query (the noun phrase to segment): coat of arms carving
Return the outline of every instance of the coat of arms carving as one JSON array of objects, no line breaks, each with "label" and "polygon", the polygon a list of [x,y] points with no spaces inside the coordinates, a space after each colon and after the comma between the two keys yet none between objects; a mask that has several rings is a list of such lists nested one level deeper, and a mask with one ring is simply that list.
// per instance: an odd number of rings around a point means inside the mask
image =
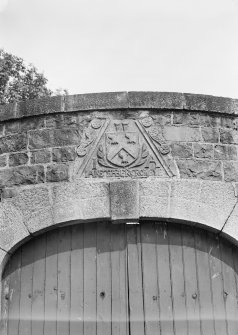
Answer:
[{"label": "coat of arms carving", "polygon": [[165,142],[164,138],[155,125],[151,117],[146,117],[140,120],[134,120],[130,119],[122,120],[100,119],[93,119],[85,130],[82,137],[79,147],[77,148],[78,158],[76,162],[76,173],[79,177],[94,178],[124,178],[128,177],[135,178],[143,178],[151,176],[160,177],[170,177],[174,175],[171,165],[165,157],[170,155],[170,148]]}]

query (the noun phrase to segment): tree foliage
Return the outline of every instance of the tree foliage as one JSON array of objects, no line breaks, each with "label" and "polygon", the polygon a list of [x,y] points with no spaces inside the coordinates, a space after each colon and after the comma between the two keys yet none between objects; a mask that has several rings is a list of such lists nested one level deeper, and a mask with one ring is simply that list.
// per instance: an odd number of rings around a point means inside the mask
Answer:
[{"label": "tree foliage", "polygon": [[35,66],[31,65],[26,65],[23,59],[21,58],[6,52],[2,49],[0,49],[0,104],[4,104],[16,101],[19,101],[43,97],[50,96],[54,93],[49,89],[46,86],[48,80],[44,76],[43,74],[38,72]]}]

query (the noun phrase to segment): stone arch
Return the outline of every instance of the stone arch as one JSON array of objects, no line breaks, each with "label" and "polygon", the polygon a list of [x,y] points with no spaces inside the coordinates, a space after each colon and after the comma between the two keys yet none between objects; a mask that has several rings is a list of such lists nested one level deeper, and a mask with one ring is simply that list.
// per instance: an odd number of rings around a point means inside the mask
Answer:
[{"label": "stone arch", "polygon": [[[95,221],[110,220],[116,224],[120,222],[147,220],[161,220],[169,222],[180,222],[190,225],[199,225],[206,229],[213,230],[231,240],[234,244],[238,244],[237,222],[238,208],[234,187],[230,184],[195,181],[193,182],[172,180],[166,179],[157,181],[151,180],[139,181],[118,181],[110,183],[94,183],[58,185],[54,191],[54,200],[47,203],[45,199],[45,194],[41,188],[36,188],[31,195],[31,199],[35,199],[31,204],[31,210],[29,210],[29,190],[22,191],[15,200],[14,204],[7,202],[0,205],[1,215],[6,225],[2,227],[1,242],[5,248],[0,250],[1,263],[0,268],[0,277],[8,260],[14,250],[34,236],[59,226],[75,223]],[[38,209],[40,201],[44,201],[45,210]],[[119,188],[121,193],[121,197],[117,197]]]},{"label": "stone arch", "polygon": [[1,202],[0,211],[2,221],[0,242],[2,252],[10,253],[27,239],[53,227],[71,222],[82,222],[104,220],[109,220],[114,223],[156,219],[163,219],[168,221],[176,221],[199,225],[221,232],[234,241],[238,241],[238,234],[236,233],[237,201],[235,190],[232,184],[206,181],[193,181],[166,179],[149,179],[140,181],[134,180],[103,182],[81,182],[64,184],[55,186],[50,191],[52,197],[49,196],[49,190],[42,187],[37,187],[33,189],[24,189],[11,201]]},{"label": "stone arch", "polygon": [[[238,142],[237,127],[238,102],[234,99],[200,95],[177,93],[143,92],[120,92],[114,93],[90,94],[48,98],[0,106],[0,251],[0,273],[8,257],[17,247],[35,235],[59,225],[72,222],[76,223],[103,220],[109,220],[115,223],[122,222],[158,219],[183,222],[187,224],[200,225],[224,235],[238,244],[238,212],[237,197],[238,167],[237,146]],[[164,136],[159,138],[160,154],[171,173],[160,176],[144,178],[93,178],[75,177],[75,167],[81,160],[77,157],[77,149],[89,124],[96,130],[99,125],[92,120],[131,119],[139,127],[141,139],[144,132],[140,129],[140,121],[152,115],[155,120],[154,124]],[[155,148],[158,132],[155,132],[154,145],[151,150]],[[149,141],[149,136],[144,133],[144,141]],[[148,125],[148,118],[145,122],[145,129]]]}]

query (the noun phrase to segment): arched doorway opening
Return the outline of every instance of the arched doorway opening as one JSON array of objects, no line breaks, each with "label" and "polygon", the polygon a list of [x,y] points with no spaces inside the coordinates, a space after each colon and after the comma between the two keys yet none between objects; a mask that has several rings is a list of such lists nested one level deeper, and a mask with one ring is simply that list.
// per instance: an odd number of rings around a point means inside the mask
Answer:
[{"label": "arched doorway opening", "polygon": [[170,223],[146,221],[137,225],[119,224],[104,222],[81,224],[55,229],[32,239],[17,250],[8,262],[2,277],[3,291],[3,311],[5,332],[9,335],[37,335],[112,334],[150,335],[155,334],[165,335],[170,334],[237,335],[238,331],[237,285],[238,279],[238,249],[228,241],[214,233],[192,226]]}]

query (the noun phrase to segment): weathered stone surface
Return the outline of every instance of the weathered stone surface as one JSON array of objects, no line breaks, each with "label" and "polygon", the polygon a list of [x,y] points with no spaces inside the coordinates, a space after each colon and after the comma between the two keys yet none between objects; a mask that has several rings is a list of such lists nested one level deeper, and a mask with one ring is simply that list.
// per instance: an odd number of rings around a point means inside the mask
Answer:
[{"label": "weathered stone surface", "polygon": [[4,136],[4,129],[5,131],[4,127],[5,128],[3,124],[0,124],[0,137]]},{"label": "weathered stone surface", "polygon": [[165,139],[166,140],[170,141],[183,142],[197,142],[201,141],[201,136],[199,128],[192,128],[184,126],[174,126],[168,127],[170,126],[165,126],[163,130],[163,135]]},{"label": "weathered stone surface", "polygon": [[18,121],[9,121],[11,122],[7,122],[5,125],[5,135],[9,135],[14,134],[19,132],[20,126],[19,128],[20,122]]},{"label": "weathered stone surface", "polygon": [[119,92],[111,93],[102,93],[88,94],[76,95],[66,96],[65,101],[65,111],[89,110],[106,109],[123,109],[128,107],[127,92]]},{"label": "weathered stone surface", "polygon": [[153,112],[149,112],[151,113],[147,115],[149,116],[149,115],[153,118],[155,125],[163,126],[166,125],[171,125],[171,122],[172,114],[169,110],[169,112],[159,112],[161,113]]},{"label": "weathered stone surface", "polygon": [[121,180],[119,181],[114,181],[110,183],[110,189],[111,211],[111,215],[112,221],[122,221],[126,222],[128,220],[139,220],[139,186],[137,180]]},{"label": "weathered stone surface", "polygon": [[[221,117],[221,127],[226,128],[230,128],[236,130],[237,130],[238,125],[237,120],[237,118],[236,117],[232,117],[232,116],[227,117],[223,116],[225,117]],[[213,117],[214,119],[214,116]]]},{"label": "weathered stone surface", "polygon": [[234,100],[229,98],[211,96],[211,95],[188,94],[187,94],[184,94],[184,95],[186,102],[186,109],[191,110],[202,111],[206,111],[231,114],[237,112],[237,108],[236,108]]},{"label": "weathered stone surface", "polygon": [[54,224],[64,224],[68,222],[75,221],[73,222],[85,220],[84,219],[82,211],[82,204],[80,200],[79,199],[75,200],[70,199],[65,202],[58,202],[54,203],[53,208],[53,214]]},{"label": "weathered stone surface", "polygon": [[21,212],[23,216],[24,222],[28,230],[32,233],[39,231],[53,224],[53,217],[49,191],[48,188],[40,186],[42,187],[35,187],[21,190],[12,200],[12,202]]},{"label": "weathered stone surface", "polygon": [[85,199],[81,201],[81,210],[83,215],[83,219],[86,220],[91,220],[102,219],[107,220],[111,219],[110,208],[110,199],[107,197],[97,197],[99,198],[95,198]]},{"label": "weathered stone surface", "polygon": [[37,164],[46,163],[50,163],[51,159],[51,152],[47,149],[43,149],[45,150],[41,150],[33,151],[31,153],[31,164]]},{"label": "weathered stone surface", "polygon": [[68,165],[64,164],[60,164],[56,165],[53,165],[47,166],[46,177],[46,181],[49,182],[53,182],[68,181],[69,179],[69,169]]},{"label": "weathered stone surface", "polygon": [[12,198],[16,196],[17,196],[18,192],[18,189],[13,187],[11,188],[6,188],[6,187],[2,189],[2,199],[7,199]]},{"label": "weathered stone surface", "polygon": [[171,183],[171,192],[170,194],[171,198],[178,198],[186,200],[189,200],[197,202],[199,201],[201,182],[200,180],[191,181],[185,180],[172,180]]},{"label": "weathered stone surface", "polygon": [[220,139],[221,143],[226,144],[238,144],[238,131],[234,130],[226,129],[220,129]]},{"label": "weathered stone surface", "polygon": [[221,123],[221,118],[218,116],[213,115],[205,114],[200,113],[200,122],[199,124],[203,127],[220,127]]},{"label": "weathered stone surface", "polygon": [[77,114],[67,113],[69,114],[64,114],[63,117],[63,126],[66,127],[78,127],[80,122],[79,118]]},{"label": "weathered stone surface", "polygon": [[6,121],[4,120],[14,119],[16,116],[17,104],[15,103],[9,103],[11,104],[1,105],[0,106],[0,121]]},{"label": "weathered stone surface", "polygon": [[141,195],[140,200],[140,217],[143,218],[148,218],[153,219],[151,218],[157,219],[164,218],[168,218],[169,214],[169,198],[158,197],[158,198],[151,196],[146,197]]},{"label": "weathered stone surface", "polygon": [[183,94],[179,93],[165,92],[128,92],[129,108],[150,108],[171,109],[183,109],[184,107],[184,103],[185,103]]},{"label": "weathered stone surface", "polygon": [[0,203],[0,248],[8,252],[14,247],[22,240],[30,235],[26,228],[24,224],[22,214],[15,206],[8,202]]},{"label": "weathered stone surface", "polygon": [[158,180],[146,180],[140,182],[139,192],[140,194],[140,217],[157,218],[168,217],[169,196],[170,190],[170,184],[168,181]]},{"label": "weathered stone surface", "polygon": [[54,186],[52,191],[53,197],[53,204],[54,222],[58,223],[66,221],[75,220],[102,219],[102,218],[109,219],[110,217],[110,207],[109,188],[109,184],[104,182],[97,182],[78,180],[80,181],[76,181],[72,183],[67,183],[61,184]]},{"label": "weathered stone surface", "polygon": [[211,144],[206,144],[194,143],[193,147],[194,149],[194,157],[199,158],[209,159],[213,159],[214,154],[213,149],[213,145]]},{"label": "weathered stone surface", "polygon": [[63,125],[63,114],[54,114],[56,115],[52,114],[54,115],[47,115],[45,119],[45,124],[46,128],[61,128]]},{"label": "weathered stone surface", "polygon": [[173,157],[186,158],[192,158],[193,154],[192,145],[191,143],[172,143],[171,145],[172,155]]},{"label": "weathered stone surface", "polygon": [[238,101],[234,99],[204,95],[163,92],[117,92],[113,93],[105,93],[85,94],[63,97],[58,96],[54,97],[38,99],[19,103],[10,104],[5,106],[1,106],[0,113],[0,120],[6,120],[14,118],[32,115],[55,113],[64,111],[95,110],[138,108],[153,108],[162,110],[165,109],[176,109],[196,111],[221,113],[226,114],[238,114]]},{"label": "weathered stone surface", "polygon": [[199,209],[199,222],[216,229],[221,230],[227,219],[230,213],[236,202],[236,199],[234,189],[232,185],[227,183],[221,182],[214,183],[210,181],[202,182],[201,186],[200,201],[198,211]]},{"label": "weathered stone surface", "polygon": [[52,160],[55,162],[63,162],[74,161],[76,156],[76,152],[75,147],[65,147],[61,148],[56,148],[52,150]]},{"label": "weathered stone surface", "polygon": [[44,130],[32,131],[29,135],[29,148],[32,149],[40,149],[50,147],[66,146],[79,144],[81,136],[78,129],[42,129]]},{"label": "weathered stone surface", "polygon": [[13,135],[0,138],[0,154],[10,152],[15,152],[25,150],[27,149],[27,139],[26,134],[15,134],[17,135]]},{"label": "weathered stone surface", "polygon": [[44,130],[39,130],[30,132],[29,137],[29,149],[40,149],[49,147],[53,146],[54,140],[54,132],[53,130],[43,129]]},{"label": "weathered stone surface", "polygon": [[231,212],[229,217],[222,231],[223,234],[234,242],[235,242],[237,246],[238,242],[238,231],[237,227],[238,217],[238,203],[236,203],[236,204]]},{"label": "weathered stone surface", "polygon": [[187,221],[195,222],[199,221],[199,217],[198,206],[199,202],[201,185],[201,181],[174,180],[171,184],[170,204],[170,208],[169,217],[173,219],[177,219]]},{"label": "weathered stone surface", "polygon": [[42,114],[47,114],[52,113],[59,112],[62,110],[63,106],[63,97],[61,96],[56,96],[52,97],[48,97],[39,99],[30,100],[23,102],[18,103],[17,110],[17,117],[22,118],[20,117],[26,116],[30,116]]},{"label": "weathered stone surface", "polygon": [[41,182],[42,176],[42,167],[40,166],[19,166],[21,167],[17,167],[5,170],[1,170],[0,173],[0,187],[8,186],[21,185],[35,184],[39,182]]},{"label": "weathered stone surface", "polygon": [[202,179],[221,180],[222,178],[221,166],[220,162],[209,161],[193,160],[189,159],[187,160],[178,160],[177,162],[180,173],[181,178],[189,178]]},{"label": "weathered stone surface", "polygon": [[237,182],[238,180],[238,162],[225,162],[223,163],[224,173],[224,177],[225,181],[230,182]]},{"label": "weathered stone surface", "polygon": [[44,128],[45,124],[45,120],[44,116],[33,116],[35,117],[24,118],[24,119],[20,121],[20,131],[22,132],[26,132],[31,130],[35,130],[39,129]]},{"label": "weathered stone surface", "polygon": [[139,186],[139,190],[140,196],[144,196],[146,197],[153,196],[157,198],[160,197],[168,198],[170,189],[170,184],[169,180],[153,179],[148,179],[140,182]]},{"label": "weathered stone surface", "polygon": [[215,145],[214,150],[214,158],[218,160],[237,160],[237,150],[236,146],[228,145]]},{"label": "weathered stone surface", "polygon": [[81,137],[80,133],[78,129],[69,129],[65,128],[67,129],[62,129],[60,130],[58,129],[54,131],[54,146],[63,146],[74,145],[78,145],[80,141]]},{"label": "weathered stone surface", "polygon": [[26,153],[17,153],[13,154],[10,154],[9,157],[9,166],[11,167],[13,166],[24,165],[28,163],[28,154]]},{"label": "weathered stone surface", "polygon": [[61,203],[66,202],[69,198],[76,199],[92,199],[100,197],[109,197],[109,183],[107,182],[94,182],[90,180],[86,180],[81,179],[77,180],[76,180],[72,183],[63,183],[56,185],[54,185],[52,190],[53,196],[53,202]]},{"label": "weathered stone surface", "polygon": [[4,267],[6,263],[9,258],[10,254],[9,254],[5,251],[1,249],[0,250],[0,275],[2,274]]},{"label": "weathered stone surface", "polygon": [[[29,197],[29,203],[18,209],[24,212],[24,222],[33,234],[55,224],[64,224],[64,222],[104,219],[109,220],[113,209],[113,221],[138,220],[139,216],[145,218],[167,218],[206,225],[219,230],[233,204],[231,183],[238,183],[237,148],[237,122],[235,114],[229,114],[232,106],[234,113],[238,114],[238,102],[228,98],[230,105],[228,109],[221,109],[224,100],[219,99],[211,102],[212,97],[150,92],[130,92],[128,96],[126,93],[115,93],[92,95],[83,95],[65,98],[67,113],[64,113],[64,99],[56,99],[55,109],[48,104],[46,110],[31,101],[19,105],[18,111],[28,111],[30,116],[18,115],[23,118],[18,121],[15,114],[9,114],[11,121],[5,121],[0,127],[0,182],[2,202],[14,203],[23,190],[46,188],[52,191],[52,200],[49,193],[36,196],[29,193],[21,202],[27,202]],[[117,182],[124,182],[126,186],[121,186],[122,194],[117,193],[113,195],[114,202],[110,204],[109,181],[103,182],[96,178],[86,179],[76,176],[74,167],[75,149],[79,144],[85,128],[91,129],[91,119],[98,118],[119,120],[150,118],[172,151],[161,156],[168,166],[173,166],[174,176],[169,178],[159,176],[142,180],[138,177],[140,201],[138,206],[138,191],[128,186],[133,180],[125,179]],[[17,164],[29,164],[29,162],[16,158],[25,156],[27,151],[31,164],[45,164],[43,165],[8,167]],[[106,158],[108,153],[103,136],[97,145],[103,144]],[[84,133],[86,142],[90,137],[90,133]],[[152,144],[160,146],[155,137]],[[93,158],[97,159],[98,152],[94,151]],[[36,114],[49,113],[48,115],[32,116]],[[144,128],[146,133],[149,127],[147,123]],[[227,183],[220,183],[223,176]],[[177,180],[179,168],[181,180]],[[114,204],[122,204],[121,209]],[[130,101],[131,109],[127,109]],[[22,137],[26,141],[21,144]],[[134,202],[137,209],[133,210]],[[142,147],[141,137],[139,141]],[[107,127],[106,132],[110,132]],[[153,149],[150,154],[154,154]]]},{"label": "weathered stone surface", "polygon": [[4,153],[3,155],[0,155],[0,167],[5,167],[7,163],[7,157]]},{"label": "weathered stone surface", "polygon": [[202,128],[201,131],[202,138],[204,142],[213,143],[218,143],[219,141],[219,133],[218,129],[214,128],[204,127],[206,128]]},{"label": "weathered stone surface", "polygon": [[198,113],[194,113],[182,112],[184,113],[178,112],[174,112],[173,115],[173,124],[176,125],[185,125],[194,126],[196,127],[200,125],[200,116]]},{"label": "weathered stone surface", "polygon": [[46,128],[56,128],[54,129],[60,128],[64,128],[62,127],[69,128],[69,127],[72,128],[79,127],[80,122],[79,115],[78,113],[69,113],[65,114],[58,114],[50,115],[46,116],[45,123]]}]

